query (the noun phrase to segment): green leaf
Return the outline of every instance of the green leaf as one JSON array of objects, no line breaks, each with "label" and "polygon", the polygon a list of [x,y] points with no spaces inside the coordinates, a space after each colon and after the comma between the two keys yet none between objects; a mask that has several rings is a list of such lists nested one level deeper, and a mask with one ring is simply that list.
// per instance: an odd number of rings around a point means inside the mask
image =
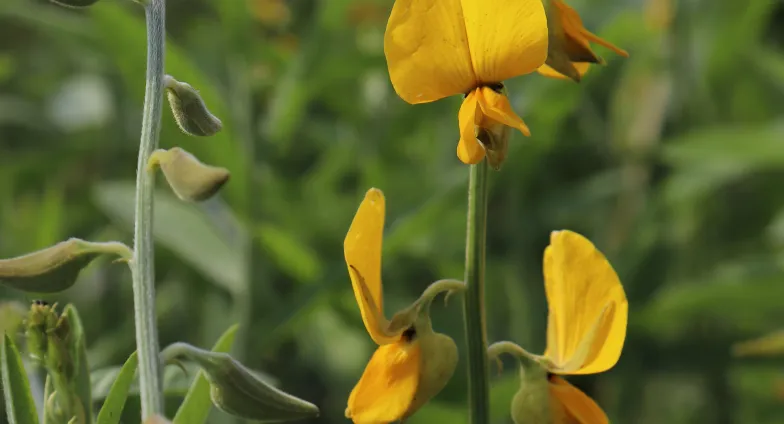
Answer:
[{"label": "green leaf", "polygon": [[88,423],[92,421],[92,408],[91,385],[89,365],[87,357],[86,338],[81,320],[76,309],[72,304],[68,304],[63,310],[63,315],[65,315],[69,321],[72,333],[73,346],[69,346],[73,358],[77,361],[75,368],[76,372],[74,384],[76,391],[85,413],[85,417]]},{"label": "green leaf", "polygon": [[133,352],[124,365],[114,381],[97,417],[96,424],[118,424],[129,392],[130,386],[133,381],[138,362],[137,353]]},{"label": "green leaf", "polygon": [[[203,371],[199,371],[198,375],[172,421],[172,424],[197,424],[206,422],[211,407],[210,386],[208,381]],[[231,349],[238,327],[236,323],[225,331],[213,347],[212,351],[228,353]]]},{"label": "green leaf", "polygon": [[38,424],[38,416],[30,388],[29,382],[18,350],[10,337],[4,333],[4,337],[2,345],[0,345],[0,366],[2,369],[2,384],[4,388],[4,393],[7,416],[9,424]]},{"label": "green leaf", "polygon": [[315,253],[307,246],[298,240],[295,235],[274,224],[263,223],[257,229],[258,240],[260,244],[280,268],[293,278],[305,283],[314,281],[322,272],[321,264]]},{"label": "green leaf", "polygon": [[[244,289],[243,271],[245,267],[242,263],[241,244],[235,240],[228,240],[205,214],[193,205],[185,204],[166,192],[157,191],[155,195],[154,238],[159,242],[179,256],[181,260],[189,263],[216,284],[234,294],[242,293]],[[129,230],[133,228],[134,216],[135,186],[129,183],[103,183],[96,187],[94,194],[97,204],[112,218]],[[231,228],[231,233],[240,234],[239,228]]]}]

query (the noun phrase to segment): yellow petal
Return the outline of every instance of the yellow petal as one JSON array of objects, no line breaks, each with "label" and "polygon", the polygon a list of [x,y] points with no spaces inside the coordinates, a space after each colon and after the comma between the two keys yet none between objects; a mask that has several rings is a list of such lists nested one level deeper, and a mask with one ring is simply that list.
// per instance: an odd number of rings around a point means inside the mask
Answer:
[{"label": "yellow petal", "polygon": [[385,213],[385,201],[383,193],[379,189],[371,188],[366,194],[359,207],[344,241],[344,253],[354,292],[364,323],[369,334],[377,344],[393,343],[396,339],[388,336],[383,330],[386,326],[387,321],[383,313],[383,296],[381,278],[381,256],[383,232]]},{"label": "yellow petal", "polygon": [[[465,27],[474,71],[480,83],[498,83],[511,78],[533,72],[546,61],[547,54],[548,36],[545,10],[541,0],[462,0],[463,15],[465,19]],[[443,1],[443,3],[452,3],[452,1]]]},{"label": "yellow petal", "polygon": [[602,409],[598,406],[594,400],[568,382],[557,376],[551,376],[549,380],[549,386],[551,398],[561,403],[567,416],[567,422],[573,422],[577,424],[609,424],[608,418]]},{"label": "yellow petal", "polygon": [[626,333],[628,305],[624,291],[617,275],[603,254],[597,250],[591,242],[579,234],[566,230],[551,233],[551,244],[546,248],[544,258],[544,279],[549,308],[546,357],[554,364],[550,371],[561,374],[588,374],[602,372],[614,366],[620,356]]},{"label": "yellow petal", "polygon": [[460,0],[396,0],[393,6],[384,37],[384,49],[391,81],[393,86],[400,97],[407,102],[413,104],[430,102],[452,95],[466,93],[476,86],[476,78],[473,71]]},{"label": "yellow petal", "polygon": [[419,381],[420,361],[421,352],[419,344],[401,340],[396,343],[380,346],[372,356],[361,378],[350,394],[345,415],[357,424],[372,424],[389,423],[400,419],[406,412],[414,399]]},{"label": "yellow petal", "polygon": [[[537,69],[538,73],[544,76],[552,78],[561,79],[570,79],[566,75],[562,74],[555,70],[551,67],[546,64]],[[581,77],[585,75],[590,68],[591,63],[583,62],[573,62],[572,64],[575,68],[580,76]]]},{"label": "yellow petal", "polygon": [[457,154],[460,160],[466,164],[475,164],[480,162],[485,156],[485,150],[476,137],[475,126],[481,122],[482,116],[478,103],[478,89],[470,92],[464,100],[459,111],[458,120],[459,120],[460,138],[457,150]]},{"label": "yellow petal", "polygon": [[490,87],[484,86],[479,89],[478,98],[478,102],[485,117],[494,121],[519,130],[526,136],[530,136],[530,130],[520,117],[514,112],[508,99],[505,95],[497,92]]},{"label": "yellow petal", "polygon": [[611,50],[617,54],[624,57],[628,57],[628,53],[624,50],[601,38],[592,33],[585,28],[579,15],[575,10],[560,0],[552,0],[552,4],[560,15],[564,31],[566,34],[585,47],[590,49],[589,42],[594,42],[603,46]]}]

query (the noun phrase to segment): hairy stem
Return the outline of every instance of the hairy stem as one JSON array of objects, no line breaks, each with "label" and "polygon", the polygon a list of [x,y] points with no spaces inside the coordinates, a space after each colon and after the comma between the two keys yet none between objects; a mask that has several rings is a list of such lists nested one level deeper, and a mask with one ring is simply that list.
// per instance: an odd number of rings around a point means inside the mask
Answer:
[{"label": "hairy stem", "polygon": [[150,0],[145,5],[145,11],[147,27],[147,59],[146,84],[140,145],[137,168],[134,239],[134,256],[131,266],[133,278],[134,308],[137,346],[139,365],[140,393],[143,420],[152,415],[163,413],[161,366],[159,354],[159,344],[156,324],[153,225],[153,194],[155,179],[154,170],[147,170],[148,159],[158,145],[162,114],[165,36],[165,0]]},{"label": "hairy stem", "polygon": [[467,288],[464,298],[464,314],[466,338],[468,348],[470,424],[487,424],[489,419],[488,369],[487,360],[487,340],[485,324],[484,295],[484,286],[488,189],[487,181],[488,167],[487,161],[484,160],[478,164],[471,166],[468,191],[468,200],[466,246],[465,281]]}]

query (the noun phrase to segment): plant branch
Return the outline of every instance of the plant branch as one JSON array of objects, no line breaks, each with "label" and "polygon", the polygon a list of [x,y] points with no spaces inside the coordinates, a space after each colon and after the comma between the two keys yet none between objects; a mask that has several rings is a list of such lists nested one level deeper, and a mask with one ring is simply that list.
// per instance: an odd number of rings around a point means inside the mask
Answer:
[{"label": "plant branch", "polygon": [[471,166],[468,191],[465,276],[467,288],[464,298],[464,314],[466,338],[468,348],[470,424],[487,424],[489,419],[488,369],[487,360],[487,343],[484,302],[484,286],[488,189],[487,179],[488,165],[486,159],[478,164]]},{"label": "plant branch", "polygon": [[137,168],[134,240],[134,258],[131,264],[133,279],[134,309],[139,370],[142,420],[163,412],[161,367],[160,363],[155,304],[155,279],[153,229],[153,195],[155,179],[155,172],[147,169],[147,162],[153,151],[157,148],[160,130],[163,100],[164,57],[165,41],[165,0],[150,0],[144,3],[147,29],[147,59],[146,84],[140,145]]}]

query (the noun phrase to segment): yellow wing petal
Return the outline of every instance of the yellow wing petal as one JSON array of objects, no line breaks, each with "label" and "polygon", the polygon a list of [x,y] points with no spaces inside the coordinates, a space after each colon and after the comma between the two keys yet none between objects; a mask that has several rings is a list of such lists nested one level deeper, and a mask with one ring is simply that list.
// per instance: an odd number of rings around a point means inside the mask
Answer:
[{"label": "yellow wing petal", "polygon": [[455,94],[464,94],[476,86],[476,78],[473,71],[460,0],[397,0],[394,4],[386,29],[384,40],[384,49],[392,85],[402,99],[411,104],[430,102]]},{"label": "yellow wing petal", "polygon": [[383,193],[379,189],[371,188],[366,194],[359,207],[344,241],[344,253],[354,292],[364,323],[369,334],[377,344],[393,343],[396,339],[385,334],[384,330],[387,322],[383,313],[383,296],[381,278],[381,256],[383,232],[385,213],[385,201]]},{"label": "yellow wing petal", "polygon": [[551,397],[562,405],[569,421],[578,424],[609,424],[608,418],[602,409],[598,406],[594,400],[578,389],[563,379],[557,376],[552,376],[549,380],[549,389]]},{"label": "yellow wing petal", "polygon": [[[569,79],[569,77],[555,70],[551,67],[546,64],[537,69],[538,73],[544,76],[557,79]],[[590,68],[591,63],[583,62],[576,62],[572,64],[577,71],[577,72],[581,79],[587,72]]]},{"label": "yellow wing petal", "polygon": [[545,285],[549,308],[547,336],[548,346],[545,355],[553,364],[551,371],[560,374],[588,374],[602,372],[614,366],[620,356],[626,333],[628,306],[625,294],[617,275],[603,254],[596,249],[592,243],[579,234],[566,230],[551,233],[551,244],[545,249],[544,266]]},{"label": "yellow wing petal", "polygon": [[505,95],[497,92],[489,87],[484,86],[479,90],[478,101],[484,115],[494,121],[513,128],[517,129],[526,136],[530,136],[530,130],[520,117],[514,112],[508,99]]},{"label": "yellow wing petal", "polygon": [[548,36],[545,11],[541,0],[461,0],[469,48],[475,74],[480,83],[497,83],[518,76],[533,72],[545,62],[547,56]]},{"label": "yellow wing petal", "polygon": [[346,411],[346,417],[351,418],[355,424],[371,424],[388,423],[399,420],[406,412],[414,399],[419,382],[420,360],[421,355],[419,343],[411,344],[403,340],[397,343],[380,346],[372,356],[361,378],[350,394]]},{"label": "yellow wing petal", "polygon": [[551,0],[555,11],[559,14],[563,27],[565,33],[586,48],[590,50],[589,42],[594,42],[603,46],[611,50],[622,57],[628,57],[628,53],[624,50],[601,38],[586,29],[578,13],[572,8],[560,0]]},{"label": "yellow wing petal", "polygon": [[457,154],[460,160],[466,164],[475,164],[480,162],[485,156],[485,150],[476,137],[475,126],[480,123],[482,117],[478,102],[478,88],[470,92],[464,100],[459,111],[458,115],[460,134],[460,138],[457,150]]}]

